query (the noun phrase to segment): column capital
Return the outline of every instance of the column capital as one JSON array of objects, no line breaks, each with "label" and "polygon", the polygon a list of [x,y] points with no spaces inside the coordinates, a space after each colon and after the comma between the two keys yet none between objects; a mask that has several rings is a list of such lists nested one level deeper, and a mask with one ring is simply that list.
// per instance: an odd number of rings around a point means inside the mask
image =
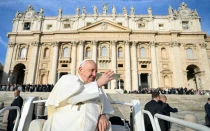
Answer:
[{"label": "column capital", "polygon": [[136,46],[138,42],[139,41],[132,41],[132,46],[135,47],[136,47]]},{"label": "column capital", "polygon": [[130,41],[129,40],[125,40],[127,41],[124,41],[124,44],[129,46],[130,45]]},{"label": "column capital", "polygon": [[9,42],[8,45],[8,47],[15,47],[16,43],[14,42]]},{"label": "column capital", "polygon": [[206,42],[202,42],[204,43],[200,43],[199,46],[202,48],[206,48],[207,46]]},{"label": "column capital", "polygon": [[79,45],[84,45],[84,41],[82,40],[80,40],[78,44]]},{"label": "column capital", "polygon": [[117,41],[113,40],[109,42],[112,44],[110,45],[116,45]]},{"label": "column capital", "polygon": [[73,46],[78,46],[76,45],[80,42],[76,41],[71,41],[71,42]]},{"label": "column capital", "polygon": [[173,41],[170,43],[171,47],[180,47],[181,45],[182,44],[177,41]]},{"label": "column capital", "polygon": [[53,41],[51,45],[54,47],[58,47],[59,46],[59,42],[57,41],[54,42]]},{"label": "column capital", "polygon": [[98,41],[94,40],[90,43],[93,45],[97,45],[98,43]]},{"label": "column capital", "polygon": [[32,42],[31,45],[34,46],[40,46],[42,44],[40,42],[36,41],[34,42]]},{"label": "column capital", "polygon": [[159,45],[160,44],[154,41],[151,41],[149,42],[150,46],[155,47]]}]

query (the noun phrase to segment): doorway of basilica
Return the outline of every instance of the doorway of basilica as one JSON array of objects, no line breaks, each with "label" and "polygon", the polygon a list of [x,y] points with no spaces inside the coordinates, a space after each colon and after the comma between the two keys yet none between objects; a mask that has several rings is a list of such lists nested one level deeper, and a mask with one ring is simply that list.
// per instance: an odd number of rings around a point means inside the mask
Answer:
[{"label": "doorway of basilica", "polygon": [[149,88],[148,74],[149,73],[141,73],[140,77],[140,81],[141,85],[140,83],[140,89],[138,90],[145,88]]},{"label": "doorway of basilica", "polygon": [[200,70],[198,66],[194,65],[189,65],[187,68],[187,78],[188,88],[191,89],[197,90],[202,87],[200,85],[201,81],[200,74]]},{"label": "doorway of basilica", "polygon": [[10,80],[12,84],[24,84],[25,70],[26,68],[24,64],[20,63],[21,64],[17,64],[14,68],[12,73],[11,71],[10,79],[12,80]]}]

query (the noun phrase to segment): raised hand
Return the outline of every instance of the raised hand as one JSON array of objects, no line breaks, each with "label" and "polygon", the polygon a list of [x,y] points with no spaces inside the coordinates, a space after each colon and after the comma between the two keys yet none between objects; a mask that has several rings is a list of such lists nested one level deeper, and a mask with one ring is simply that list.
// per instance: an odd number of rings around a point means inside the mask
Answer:
[{"label": "raised hand", "polygon": [[110,70],[107,71],[101,75],[101,76],[97,81],[98,87],[100,87],[106,84],[110,81],[113,80],[112,76],[114,73],[114,71]]}]

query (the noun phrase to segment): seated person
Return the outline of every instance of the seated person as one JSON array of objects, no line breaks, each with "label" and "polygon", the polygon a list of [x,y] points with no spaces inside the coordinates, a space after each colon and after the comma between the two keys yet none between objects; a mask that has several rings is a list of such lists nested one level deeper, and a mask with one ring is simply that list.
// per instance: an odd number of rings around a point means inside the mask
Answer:
[{"label": "seated person", "polygon": [[46,105],[48,108],[48,119],[43,127],[43,131],[93,131],[97,130],[104,131],[108,128],[108,120],[105,114],[109,114],[114,112],[109,101],[107,97],[101,88],[102,86],[106,84],[113,79],[112,76],[114,73],[113,71],[109,70],[102,74],[102,75],[97,81],[95,80],[97,71],[97,67],[96,63],[92,60],[88,59],[81,62],[78,71],[78,76],[72,75],[71,74],[62,76],[58,81],[54,87],[47,100]]}]

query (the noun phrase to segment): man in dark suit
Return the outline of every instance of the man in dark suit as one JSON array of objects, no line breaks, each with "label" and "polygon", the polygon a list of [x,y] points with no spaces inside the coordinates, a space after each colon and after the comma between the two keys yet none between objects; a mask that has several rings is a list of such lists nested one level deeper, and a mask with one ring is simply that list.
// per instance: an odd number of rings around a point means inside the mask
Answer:
[{"label": "man in dark suit", "polygon": [[208,102],[206,103],[204,107],[205,109],[206,114],[205,118],[206,126],[210,127],[210,98],[208,98]]},{"label": "man in dark suit", "polygon": [[[7,131],[12,131],[16,120],[17,114],[17,110],[11,110],[9,111],[8,120]],[[20,91],[16,89],[14,92],[15,99],[14,100],[11,105],[12,106],[18,106],[20,109],[21,110],[23,104],[23,100],[21,96],[20,95]]]},{"label": "man in dark suit", "polygon": [[[153,92],[152,95],[152,100],[146,104],[144,110],[150,111],[149,112],[152,114],[153,118],[156,113],[163,114],[162,109],[163,111],[164,105],[163,106],[160,104],[158,102],[160,98],[159,93],[157,92]],[[151,123],[151,122],[148,115],[146,114],[144,114],[145,128],[146,131],[153,131],[153,129]],[[163,120],[159,119],[159,123],[160,125],[161,131],[165,131],[165,125]]]},{"label": "man in dark suit", "polygon": [[[169,104],[166,103],[167,99],[168,98],[164,95],[160,95],[160,99],[159,103],[164,107],[162,111],[163,113],[163,115],[170,116],[170,112],[177,112],[179,111],[175,108],[170,107]],[[171,127],[171,123],[167,121],[164,121],[165,125],[165,127],[166,131],[169,131]]]}]

